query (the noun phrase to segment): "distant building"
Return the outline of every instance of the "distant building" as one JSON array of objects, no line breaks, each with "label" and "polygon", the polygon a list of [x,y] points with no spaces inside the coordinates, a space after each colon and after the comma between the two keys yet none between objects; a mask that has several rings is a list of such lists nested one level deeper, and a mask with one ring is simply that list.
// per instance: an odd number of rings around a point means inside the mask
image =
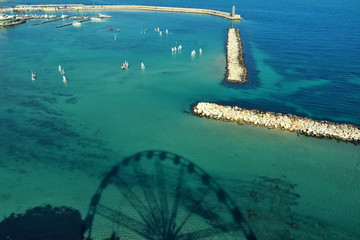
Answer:
[{"label": "distant building", "polygon": [[82,4],[41,4],[39,5],[16,5],[14,8],[14,10],[23,11],[55,11],[74,10],[80,10],[84,8],[84,5]]}]

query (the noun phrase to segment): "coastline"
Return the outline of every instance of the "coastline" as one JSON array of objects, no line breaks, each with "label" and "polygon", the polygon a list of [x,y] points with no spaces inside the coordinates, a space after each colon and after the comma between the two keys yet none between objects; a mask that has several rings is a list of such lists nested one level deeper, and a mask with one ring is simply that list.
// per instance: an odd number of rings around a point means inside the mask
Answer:
[{"label": "coastline", "polygon": [[228,39],[226,49],[227,49],[226,56],[226,65],[227,71],[226,75],[225,80],[232,83],[246,83],[247,81],[246,76],[247,78],[247,70],[245,67],[243,54],[243,50],[240,36],[239,31],[239,29],[231,28],[229,29],[228,30]]},{"label": "coastline", "polygon": [[188,8],[172,7],[153,6],[133,5],[93,5],[73,4],[69,4],[66,6],[63,4],[44,4],[42,5],[18,5],[12,8],[3,9],[2,11],[44,11],[48,12],[69,11],[100,11],[104,10],[109,11],[113,10],[118,11],[151,11],[166,12],[185,13],[200,14],[211,15],[224,18],[231,20],[242,20],[243,18],[238,14],[234,14],[215,10],[207,9]]},{"label": "coastline", "polygon": [[275,129],[292,132],[314,137],[331,138],[348,142],[359,143],[360,141],[360,128],[350,124],[342,124],[325,121],[319,121],[304,117],[300,117],[295,115],[270,112],[264,112],[257,110],[251,110],[238,107],[223,106],[213,103],[199,102],[193,109],[193,113],[199,116],[217,120],[235,122],[239,124],[245,124],[265,127],[269,129]]}]

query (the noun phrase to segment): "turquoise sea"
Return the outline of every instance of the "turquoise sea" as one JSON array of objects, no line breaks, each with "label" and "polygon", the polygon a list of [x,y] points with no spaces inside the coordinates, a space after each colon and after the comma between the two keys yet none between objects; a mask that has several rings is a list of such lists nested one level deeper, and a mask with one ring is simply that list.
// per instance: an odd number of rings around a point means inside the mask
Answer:
[{"label": "turquoise sea", "polygon": [[[297,0],[253,1],[155,0],[105,1],[65,1],[67,3],[102,4],[131,4],[206,8],[230,12],[232,5],[245,20],[234,22],[213,16],[169,13],[129,11],[102,11],[113,18],[97,22],[85,22],[79,27],[56,28],[63,20],[36,26],[30,25],[41,20],[33,20],[21,25],[0,29],[0,239],[81,239],[81,219],[85,220],[86,237],[103,240],[114,233],[122,239],[253,239],[249,231],[258,239],[360,239],[360,152],[359,145],[255,127],[211,120],[192,115],[191,107],[199,101],[214,102],[352,124],[360,126],[360,3],[354,0],[304,1]],[[233,26],[240,29],[248,73],[248,84],[235,85],[224,82],[227,29]],[[63,83],[58,64],[64,68],[68,83]],[[70,14],[96,16],[98,12],[75,12]],[[203,54],[191,57],[189,52],[203,48]],[[170,48],[182,44],[182,52],[172,53]],[[129,70],[121,70],[121,62],[129,61]],[[24,1],[14,1],[10,3],[0,2],[0,6],[15,5]],[[29,0],[30,4],[47,3],[39,0]],[[36,72],[36,81],[31,81],[31,71]],[[162,30],[162,36],[153,29],[158,27]],[[144,70],[140,68],[141,61],[147,66]]]}]

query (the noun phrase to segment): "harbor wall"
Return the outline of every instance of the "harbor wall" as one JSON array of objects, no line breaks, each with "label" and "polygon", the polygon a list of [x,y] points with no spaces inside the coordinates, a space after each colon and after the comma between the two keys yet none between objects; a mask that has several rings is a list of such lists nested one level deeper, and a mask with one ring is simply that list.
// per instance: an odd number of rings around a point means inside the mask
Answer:
[{"label": "harbor wall", "polygon": [[69,4],[66,6],[63,4],[54,4],[50,5],[18,5],[11,10],[24,11],[31,11],[35,10],[40,11],[47,11],[51,12],[56,11],[89,11],[87,10],[96,11],[100,11],[104,10],[109,11],[109,10],[124,11],[149,11],[172,12],[181,13],[204,14],[211,15],[221,17],[232,20],[242,20],[243,18],[237,14],[233,15],[230,13],[219,11],[207,9],[186,8],[172,7],[151,6],[131,5],[95,5]]},{"label": "harbor wall", "polygon": [[227,50],[226,55],[226,66],[227,70],[225,80],[229,82],[236,83],[246,83],[247,81],[246,76],[247,78],[247,69],[245,68],[245,64],[244,60],[243,51],[239,30],[234,28],[230,28],[229,30],[228,28],[228,39],[226,49]]},{"label": "harbor wall", "polygon": [[269,112],[265,112],[257,110],[252,110],[236,107],[224,106],[213,103],[199,102],[193,109],[193,113],[199,116],[217,120],[235,122],[239,124],[247,124],[265,127],[272,129],[276,129],[299,133],[309,136],[328,138],[332,138],[344,141],[359,143],[360,141],[360,131],[359,127],[349,124],[342,124],[325,121],[319,121],[294,115]]}]

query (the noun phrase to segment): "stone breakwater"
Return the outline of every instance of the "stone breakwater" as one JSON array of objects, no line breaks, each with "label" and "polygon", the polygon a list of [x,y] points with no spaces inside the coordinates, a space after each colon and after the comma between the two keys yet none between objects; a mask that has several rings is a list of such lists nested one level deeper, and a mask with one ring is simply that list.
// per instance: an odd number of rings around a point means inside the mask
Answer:
[{"label": "stone breakwater", "polygon": [[270,129],[276,129],[299,133],[309,136],[332,138],[344,141],[355,142],[360,143],[360,129],[354,125],[348,124],[341,124],[324,121],[318,121],[308,118],[301,117],[289,114],[282,115],[281,113],[265,112],[257,110],[252,110],[236,107],[224,106],[212,103],[199,102],[193,109],[193,113],[199,116],[205,117],[217,120],[229,121],[236,122],[240,124],[244,123],[253,125],[266,127]]},{"label": "stone breakwater", "polygon": [[247,70],[245,67],[244,59],[243,54],[243,50],[241,40],[238,29],[236,29],[232,28],[228,30],[228,39],[226,49],[227,47],[226,61],[227,59],[227,72],[225,80],[229,82],[238,83],[244,83],[248,81],[246,79],[247,75]]},{"label": "stone breakwater", "polygon": [[49,12],[66,11],[87,11],[85,10],[94,11],[112,10],[119,11],[147,11],[170,12],[181,13],[202,14],[211,15],[225,18],[231,20],[242,20],[243,18],[238,14],[234,14],[215,10],[209,9],[186,8],[174,7],[151,6],[133,5],[94,5],[72,4],[66,4],[68,5],[60,4],[40,4],[38,5],[18,5],[13,8],[0,9],[0,10],[4,12],[9,11],[45,11]]}]

